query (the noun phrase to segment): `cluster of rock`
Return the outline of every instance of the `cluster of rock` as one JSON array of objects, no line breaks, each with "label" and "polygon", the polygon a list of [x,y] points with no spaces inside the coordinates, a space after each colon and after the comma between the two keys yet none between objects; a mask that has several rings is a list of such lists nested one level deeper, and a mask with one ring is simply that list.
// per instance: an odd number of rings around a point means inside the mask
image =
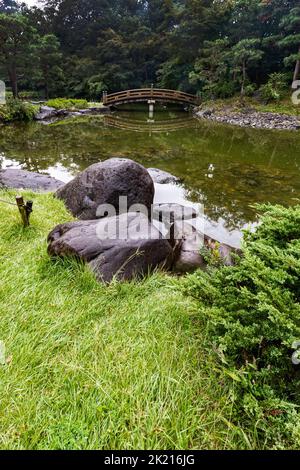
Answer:
[{"label": "cluster of rock", "polygon": [[48,236],[48,251],[51,257],[76,257],[88,264],[98,280],[107,283],[115,279],[122,281],[145,276],[150,272],[158,268],[180,273],[187,273],[208,266],[200,251],[203,246],[217,253],[224,264],[233,264],[232,254],[235,250],[227,245],[219,243],[196,230],[194,223],[198,215],[193,207],[185,207],[178,204],[154,203],[155,185],[174,183],[179,180],[169,173],[156,169],[147,169],[132,160],[114,158],[93,165],[66,184],[48,176],[16,169],[0,170],[0,187],[30,189],[36,191],[56,191],[55,196],[64,201],[67,208],[78,221],[58,225]]},{"label": "cluster of rock", "polygon": [[260,112],[250,109],[240,112],[235,112],[231,110],[223,110],[205,109],[196,112],[196,115],[200,118],[207,119],[212,121],[244,127],[265,129],[298,130],[300,129],[300,121],[296,116],[292,116],[268,112]]},{"label": "cluster of rock", "polygon": [[[99,281],[110,282],[114,279],[121,281],[141,277],[158,268],[185,273],[207,265],[200,251],[203,244],[209,248],[219,251],[220,258],[227,264],[232,264],[232,249],[225,245],[219,244],[202,234],[197,233],[190,222],[196,215],[191,207],[185,210],[177,204],[154,204],[155,185],[151,175],[158,181],[168,181],[176,179],[170,175],[155,169],[147,170],[137,163],[127,159],[114,158],[101,163],[94,164],[56,192],[56,196],[64,201],[70,212],[81,221],[59,225],[48,236],[48,251],[51,256],[74,256],[87,263]],[[120,197],[127,197],[127,207],[120,206]],[[160,226],[165,220],[169,225],[160,230]],[[108,213],[111,206],[114,214]],[[181,231],[178,237],[177,224]],[[180,223],[184,216],[184,224]],[[141,208],[146,208],[146,214]]]},{"label": "cluster of rock", "polygon": [[52,107],[46,106],[41,106],[39,112],[36,114],[35,119],[44,123],[51,123],[56,121],[60,119],[63,119],[67,117],[77,116],[98,115],[106,114],[110,112],[110,109],[107,107],[91,107],[84,109],[79,109],[75,111],[68,109],[57,109]]}]

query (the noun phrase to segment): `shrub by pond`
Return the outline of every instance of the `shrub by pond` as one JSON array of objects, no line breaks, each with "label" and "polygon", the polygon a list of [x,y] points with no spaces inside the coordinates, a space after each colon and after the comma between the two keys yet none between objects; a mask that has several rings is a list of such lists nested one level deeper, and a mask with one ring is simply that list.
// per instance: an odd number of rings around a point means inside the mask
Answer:
[{"label": "shrub by pond", "polygon": [[38,107],[20,100],[14,99],[8,99],[5,105],[0,105],[0,121],[6,122],[15,121],[31,121],[33,120],[38,109]]},{"label": "shrub by pond", "polygon": [[46,102],[47,106],[52,107],[56,109],[81,109],[88,108],[89,106],[87,100],[83,99],[75,99],[67,98],[69,99],[61,98],[50,99],[47,103]]},{"label": "shrub by pond", "polygon": [[[222,376],[226,376],[235,383],[234,408],[236,424],[255,423],[256,431],[261,438],[270,440],[273,444],[279,435],[289,432],[288,427],[296,416],[296,410],[299,405],[300,367],[294,364],[292,358],[298,357],[294,350],[300,339],[300,206],[287,208],[265,205],[258,208],[262,215],[261,224],[254,233],[246,233],[243,248],[243,256],[234,267],[213,267],[206,273],[200,271],[184,280],[184,289],[192,296],[199,300],[199,314],[202,322],[207,330],[207,347],[214,350]],[[299,424],[290,428],[291,435],[299,430]]]}]

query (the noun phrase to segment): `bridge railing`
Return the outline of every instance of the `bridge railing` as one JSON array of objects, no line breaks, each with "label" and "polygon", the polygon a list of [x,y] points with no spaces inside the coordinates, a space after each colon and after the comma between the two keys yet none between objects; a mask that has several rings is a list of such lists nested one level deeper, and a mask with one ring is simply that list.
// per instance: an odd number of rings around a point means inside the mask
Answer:
[{"label": "bridge railing", "polygon": [[176,102],[191,104],[196,105],[200,103],[200,101],[198,97],[194,95],[179,91],[164,89],[146,88],[144,89],[134,89],[116,93],[110,94],[103,93],[103,104],[108,106],[111,105],[124,102],[129,102],[151,100],[156,100]]}]

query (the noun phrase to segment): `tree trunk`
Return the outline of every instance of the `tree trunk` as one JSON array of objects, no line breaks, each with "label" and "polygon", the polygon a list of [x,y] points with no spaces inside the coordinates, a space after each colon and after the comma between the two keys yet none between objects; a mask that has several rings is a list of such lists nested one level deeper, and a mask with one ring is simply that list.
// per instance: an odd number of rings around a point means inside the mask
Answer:
[{"label": "tree trunk", "polygon": [[242,80],[241,95],[244,96],[245,90],[246,74],[246,64],[244,60],[243,63],[243,76]]},{"label": "tree trunk", "polygon": [[[298,80],[299,75],[300,71],[300,60],[298,59],[296,63],[295,68],[293,80],[294,81]],[[299,49],[299,55],[300,53],[300,47]]]},{"label": "tree trunk", "polygon": [[12,91],[14,99],[17,99],[18,97],[18,86],[17,73],[15,65],[14,64],[10,66],[8,72],[10,80]]},{"label": "tree trunk", "polygon": [[44,70],[44,76],[45,92],[45,97],[48,102],[49,98],[49,81],[48,66],[46,66]]}]

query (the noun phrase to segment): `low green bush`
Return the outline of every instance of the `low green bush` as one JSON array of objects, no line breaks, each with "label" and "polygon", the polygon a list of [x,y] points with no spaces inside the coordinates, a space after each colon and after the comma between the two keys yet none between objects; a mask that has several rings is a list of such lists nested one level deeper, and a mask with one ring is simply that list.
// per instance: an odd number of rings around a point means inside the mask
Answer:
[{"label": "low green bush", "polygon": [[[300,206],[288,208],[266,205],[258,207],[262,216],[261,223],[254,233],[247,232],[244,238],[243,255],[235,266],[211,268],[205,273],[200,271],[184,280],[184,290],[199,300],[201,319],[207,329],[208,342],[207,347],[215,351],[222,376],[234,381],[236,385],[236,394],[233,398],[236,421],[240,421],[242,416],[255,422],[256,430],[264,433],[264,438],[275,441],[274,433],[286,433],[300,403],[299,391],[300,383],[300,366],[293,364],[292,357],[297,355],[294,350],[295,342],[300,341]],[[270,419],[278,425],[270,432]],[[267,430],[273,436],[266,436]]]},{"label": "low green bush", "polygon": [[235,92],[236,92],[235,85],[233,82],[225,82],[223,83],[215,83],[204,86],[202,95],[204,99],[213,99],[217,98],[224,99],[234,96]]},{"label": "low green bush", "polygon": [[255,84],[249,84],[245,86],[244,95],[248,97],[252,97],[253,96],[255,92],[257,87],[256,88]]},{"label": "low green bush", "polygon": [[289,76],[284,73],[274,73],[269,76],[268,82],[260,87],[259,91],[262,99],[267,102],[272,101],[278,101],[283,98],[288,86]]},{"label": "low green bush", "polygon": [[88,104],[87,100],[83,99],[75,99],[55,98],[57,99],[52,99],[47,102],[47,106],[52,107],[56,109],[81,109],[88,108]]},{"label": "low green bush", "polygon": [[24,100],[35,100],[37,101],[42,99],[43,97],[41,93],[40,92],[32,91],[21,91],[23,92],[19,92],[19,99]]},{"label": "low green bush", "polygon": [[8,99],[5,105],[0,105],[0,121],[6,122],[15,121],[29,121],[33,120],[36,113],[37,109],[36,107],[28,103],[26,103],[20,100],[12,99]]}]

